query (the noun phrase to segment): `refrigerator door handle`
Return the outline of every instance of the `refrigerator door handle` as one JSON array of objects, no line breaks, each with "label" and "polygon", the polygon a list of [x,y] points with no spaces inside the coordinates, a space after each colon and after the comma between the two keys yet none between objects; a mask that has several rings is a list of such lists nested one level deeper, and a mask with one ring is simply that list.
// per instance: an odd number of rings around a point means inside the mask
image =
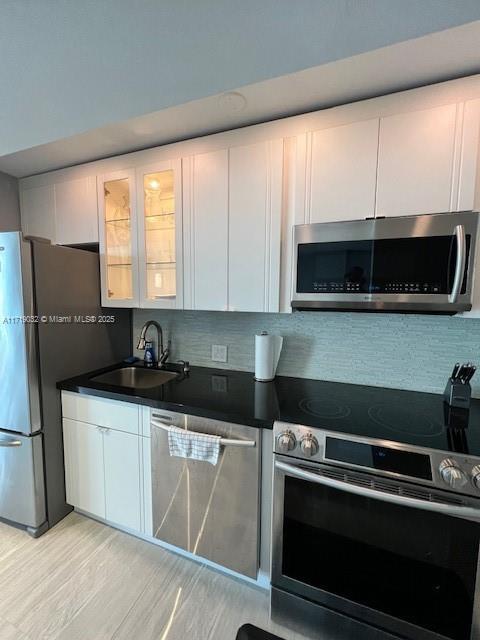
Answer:
[{"label": "refrigerator door handle", "polygon": [[0,438],[0,447],[18,447],[22,446],[22,441],[11,438]]}]

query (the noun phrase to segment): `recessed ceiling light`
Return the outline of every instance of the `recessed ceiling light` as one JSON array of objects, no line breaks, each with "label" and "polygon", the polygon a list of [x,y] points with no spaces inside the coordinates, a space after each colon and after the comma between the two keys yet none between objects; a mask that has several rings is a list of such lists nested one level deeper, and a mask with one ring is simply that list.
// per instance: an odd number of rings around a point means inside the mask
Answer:
[{"label": "recessed ceiling light", "polygon": [[218,101],[219,105],[226,110],[233,112],[239,112],[245,109],[247,102],[246,98],[242,94],[238,92],[228,92],[219,96]]}]

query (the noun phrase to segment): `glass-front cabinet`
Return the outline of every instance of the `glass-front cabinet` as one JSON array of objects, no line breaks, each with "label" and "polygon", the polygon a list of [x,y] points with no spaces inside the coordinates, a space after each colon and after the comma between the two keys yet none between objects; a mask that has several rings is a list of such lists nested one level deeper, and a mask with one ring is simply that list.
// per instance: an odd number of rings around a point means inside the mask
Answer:
[{"label": "glass-front cabinet", "polygon": [[137,169],[137,205],[139,224],[138,229],[140,306],[147,308],[183,308],[182,222],[181,171],[181,160],[160,162]]},{"label": "glass-front cabinet", "polygon": [[100,255],[101,259],[102,305],[109,307],[177,308],[183,308],[182,217],[181,176],[181,160],[165,161],[137,169],[119,171],[101,176],[98,182]]},{"label": "glass-front cabinet", "polygon": [[100,177],[98,186],[99,220],[100,258],[102,290],[102,305],[116,307],[137,307],[139,302],[138,285],[137,217],[135,211],[135,173],[132,169],[106,174]]}]

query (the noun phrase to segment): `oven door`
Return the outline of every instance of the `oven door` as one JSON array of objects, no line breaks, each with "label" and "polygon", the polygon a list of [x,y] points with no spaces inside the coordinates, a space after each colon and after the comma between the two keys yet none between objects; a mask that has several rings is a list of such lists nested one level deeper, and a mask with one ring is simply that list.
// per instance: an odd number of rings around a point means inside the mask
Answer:
[{"label": "oven door", "polygon": [[446,492],[432,492],[416,485],[384,479],[332,466],[294,461],[288,457],[276,455],[274,489],[272,584],[275,588],[400,635],[419,639],[446,638],[461,640],[479,637],[479,604],[476,594],[480,533],[480,510],[476,509],[474,500],[464,500]]},{"label": "oven door", "polygon": [[295,246],[296,256],[292,308],[368,309],[388,311],[426,311],[452,313],[471,309],[473,267],[478,220],[478,213],[463,212],[327,224],[302,225],[295,228]]}]

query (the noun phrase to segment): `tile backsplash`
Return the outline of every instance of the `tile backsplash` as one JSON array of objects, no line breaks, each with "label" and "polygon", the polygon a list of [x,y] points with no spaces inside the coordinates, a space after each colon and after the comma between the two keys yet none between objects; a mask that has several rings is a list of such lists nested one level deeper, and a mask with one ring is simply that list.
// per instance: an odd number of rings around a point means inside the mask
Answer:
[{"label": "tile backsplash", "polygon": [[[143,354],[134,350],[143,322],[155,318],[162,326],[166,339],[172,339],[171,360],[184,359],[194,365],[250,371],[254,370],[254,335],[263,330],[284,336],[284,344],[277,373],[282,375],[441,393],[455,362],[471,360],[480,365],[480,320],[443,316],[353,313],[300,312],[289,314],[240,313],[187,311],[135,310],[133,314],[134,352],[141,358]],[[228,349],[228,360],[226,364],[211,361],[211,344],[226,345]],[[472,381],[473,395],[480,398],[480,370]]]}]

